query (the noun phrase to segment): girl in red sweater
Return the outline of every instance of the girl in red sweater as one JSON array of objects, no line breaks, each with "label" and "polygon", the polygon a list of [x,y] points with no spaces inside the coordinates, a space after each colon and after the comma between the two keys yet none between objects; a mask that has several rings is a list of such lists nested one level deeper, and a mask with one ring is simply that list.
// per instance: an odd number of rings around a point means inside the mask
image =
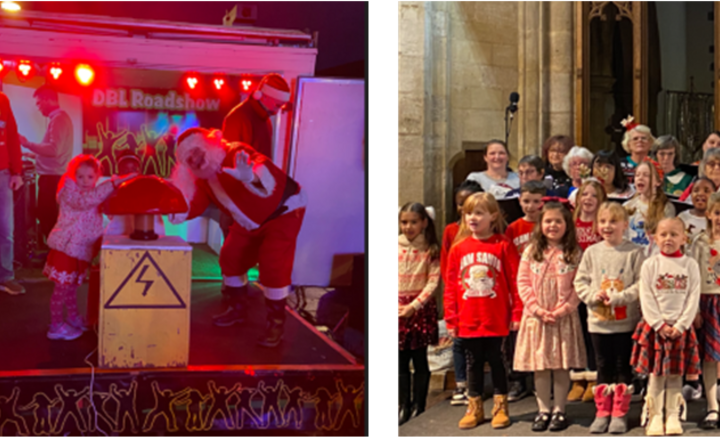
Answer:
[{"label": "girl in red sweater", "polygon": [[510,425],[507,396],[508,388],[506,372],[501,349],[503,338],[509,335],[510,321],[519,322],[522,312],[522,306],[516,288],[516,279],[519,256],[515,247],[503,234],[506,226],[497,202],[491,194],[477,193],[468,197],[463,206],[463,222],[448,257],[444,300],[446,325],[451,336],[460,339],[467,356],[469,405],[466,413],[459,423],[460,429],[473,428],[484,421],[482,395],[483,387],[484,365],[486,361],[490,364],[495,391],[492,424],[492,428],[503,428]]},{"label": "girl in red sweater", "polygon": [[[447,225],[443,233],[440,262],[442,280],[447,283],[446,276],[447,258],[451,247],[457,235],[462,219],[462,211],[465,200],[474,193],[483,192],[481,185],[475,181],[471,180],[466,180],[457,187],[455,191],[455,199],[459,220]],[[467,367],[465,353],[460,340],[456,338],[453,342],[453,363],[455,375],[456,388],[452,396],[451,405],[468,405],[467,392]]]}]

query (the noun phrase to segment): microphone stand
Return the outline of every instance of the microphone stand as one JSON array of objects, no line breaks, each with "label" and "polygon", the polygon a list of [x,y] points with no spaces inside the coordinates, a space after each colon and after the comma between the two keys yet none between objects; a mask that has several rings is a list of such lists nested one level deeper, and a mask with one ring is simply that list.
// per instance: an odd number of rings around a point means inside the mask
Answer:
[{"label": "microphone stand", "polygon": [[514,117],[514,111],[510,111],[512,106],[508,106],[505,111],[505,144],[508,145],[508,141],[512,123],[512,121]]}]

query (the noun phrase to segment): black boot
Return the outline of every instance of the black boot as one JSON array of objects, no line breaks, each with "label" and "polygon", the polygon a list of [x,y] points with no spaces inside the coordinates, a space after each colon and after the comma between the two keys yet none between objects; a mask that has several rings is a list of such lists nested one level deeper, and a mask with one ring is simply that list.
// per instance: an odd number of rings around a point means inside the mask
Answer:
[{"label": "black boot", "polygon": [[403,425],[405,423],[410,419],[411,411],[410,379],[410,374],[399,374],[399,425]]},{"label": "black boot", "polygon": [[245,319],[245,307],[244,303],[248,293],[248,285],[241,287],[236,287],[224,286],[223,303],[227,304],[229,307],[225,313],[213,317],[213,325],[224,327],[236,324],[243,323]]},{"label": "black boot", "polygon": [[430,379],[430,373],[416,373],[413,374],[412,381],[413,390],[412,391],[413,398],[411,417],[412,419],[425,411]]},{"label": "black boot", "polygon": [[267,323],[265,335],[258,340],[258,344],[265,347],[275,347],[279,345],[282,339],[285,320],[285,308],[286,300],[284,299],[275,301],[267,298],[265,299],[267,314]]}]

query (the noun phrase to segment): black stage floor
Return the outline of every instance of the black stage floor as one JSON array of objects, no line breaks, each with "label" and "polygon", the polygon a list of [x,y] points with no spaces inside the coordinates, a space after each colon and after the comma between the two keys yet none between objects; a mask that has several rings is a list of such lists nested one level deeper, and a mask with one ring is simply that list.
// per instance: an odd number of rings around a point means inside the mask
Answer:
[{"label": "black stage floor", "polygon": [[[248,315],[249,320],[245,324],[222,328],[213,326],[211,320],[213,315],[224,312],[221,302],[220,283],[194,282],[192,287],[189,368],[196,366],[291,366],[295,365],[311,367],[354,365],[353,358],[341,348],[322,336],[300,318],[294,311],[286,310],[287,316],[284,340],[280,347],[273,349],[260,347],[254,343],[264,330],[266,313],[262,293],[252,288],[251,303],[255,306]],[[4,354],[0,358],[0,376],[11,376],[23,370],[48,370],[90,367],[83,361],[97,346],[97,335],[91,330],[75,341],[51,341],[46,336],[50,319],[49,305],[53,287],[51,282],[26,284],[27,294],[15,296],[0,293],[0,345]],[[78,291],[78,309],[85,311],[88,285],[84,284]],[[97,351],[88,360],[97,366]]]}]

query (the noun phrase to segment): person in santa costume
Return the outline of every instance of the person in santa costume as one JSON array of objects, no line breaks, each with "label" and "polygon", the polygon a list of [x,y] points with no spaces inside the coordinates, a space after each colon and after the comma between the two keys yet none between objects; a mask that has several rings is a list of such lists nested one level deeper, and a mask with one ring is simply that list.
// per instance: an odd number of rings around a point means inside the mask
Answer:
[{"label": "person in santa costume", "polygon": [[190,209],[187,213],[171,215],[170,221],[176,224],[201,215],[212,203],[234,219],[220,253],[219,261],[230,306],[225,313],[214,318],[214,324],[222,327],[244,322],[246,315],[248,290],[247,271],[259,263],[260,283],[264,288],[267,312],[267,331],[258,343],[272,348],[280,343],[284,328],[286,298],[289,294],[297,238],[305,214],[306,197],[300,186],[280,169],[266,156],[259,153],[246,143],[226,141],[218,130],[209,130],[197,127],[186,130],[178,138],[175,154],[178,162],[172,173],[172,181],[183,193]]},{"label": "person in santa costume", "polygon": [[270,118],[278,113],[287,103],[290,99],[291,94],[289,85],[279,74],[271,73],[263,78],[255,91],[245,100],[232,109],[224,119],[222,130],[224,139],[230,142],[241,142],[249,144],[259,153],[272,158],[272,138],[273,130]]}]

